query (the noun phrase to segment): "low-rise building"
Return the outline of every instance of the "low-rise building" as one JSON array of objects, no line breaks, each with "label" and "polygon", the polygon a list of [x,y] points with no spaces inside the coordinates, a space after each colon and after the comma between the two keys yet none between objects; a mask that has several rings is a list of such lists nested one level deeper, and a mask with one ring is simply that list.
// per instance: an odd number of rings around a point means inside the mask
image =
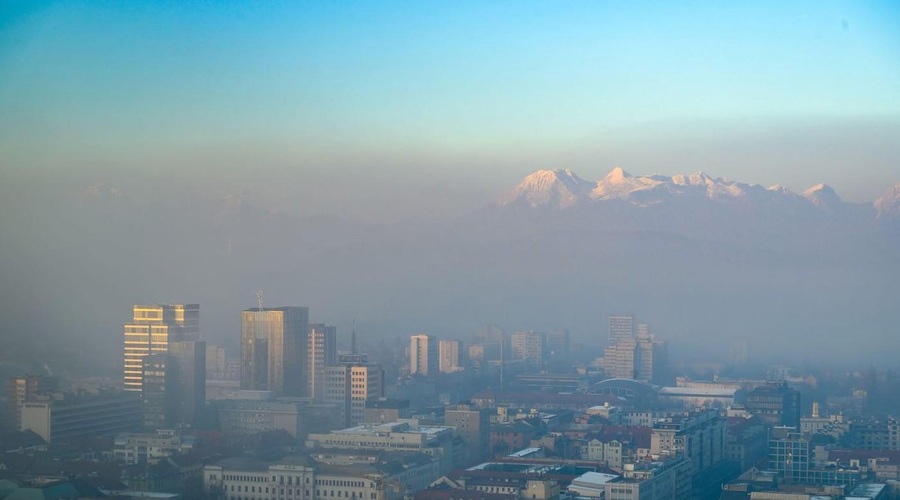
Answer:
[{"label": "low-rise building", "polygon": [[568,491],[578,496],[608,500],[683,500],[691,497],[691,463],[686,458],[678,456],[662,461],[642,461],[624,464],[621,474],[608,474],[588,473],[572,481]]},{"label": "low-rise building", "polygon": [[266,391],[239,391],[236,398],[214,401],[211,405],[217,417],[219,429],[226,432],[245,433],[253,433],[283,430],[295,438],[301,440],[310,432],[326,432],[334,428],[339,422],[339,408],[335,405],[324,403],[316,403],[308,398],[275,398],[273,393]]},{"label": "low-rise building", "polygon": [[142,464],[154,464],[174,454],[187,453],[193,449],[196,441],[196,437],[178,435],[174,430],[159,430],[154,433],[122,433],[117,435],[114,442],[113,455],[115,459],[127,465]]},{"label": "low-rise building", "polygon": [[207,493],[227,500],[249,498],[257,500],[312,500],[337,498],[363,500],[397,500],[424,488],[439,477],[438,462],[422,453],[392,451],[373,454],[361,454],[332,461],[290,457],[271,462],[241,458],[229,458],[204,468],[204,485]]},{"label": "low-rise building", "polygon": [[32,430],[50,444],[71,442],[95,436],[108,435],[135,430],[142,425],[142,404],[140,394],[123,391],[100,391],[96,393],[58,394],[45,401],[24,403],[21,409],[21,430]]},{"label": "low-rise building", "polygon": [[380,450],[421,452],[434,457],[439,460],[442,473],[462,465],[468,456],[466,443],[458,436],[453,427],[433,425],[424,425],[415,419],[379,424],[365,424],[350,428],[332,431],[328,433],[310,433],[306,441],[307,448],[325,448],[367,450]]}]

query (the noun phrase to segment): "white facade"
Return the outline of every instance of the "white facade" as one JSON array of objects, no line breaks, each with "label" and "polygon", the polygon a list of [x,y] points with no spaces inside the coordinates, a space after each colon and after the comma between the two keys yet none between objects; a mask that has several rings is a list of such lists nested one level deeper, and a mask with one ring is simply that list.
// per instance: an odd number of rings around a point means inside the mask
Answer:
[{"label": "white facade", "polygon": [[529,331],[527,332],[515,332],[510,336],[511,348],[514,359],[520,359],[525,360],[527,364],[535,367],[539,367],[543,365],[544,342],[544,338],[543,334],[537,332]]},{"label": "white facade", "polygon": [[358,364],[340,364],[342,365],[325,367],[325,376],[324,402],[336,404],[340,406],[340,426],[347,427],[359,425],[365,421],[366,401],[382,398],[384,394],[383,381],[383,372],[378,365]]},{"label": "white facade", "polygon": [[115,459],[129,465],[146,463],[153,464],[176,453],[186,453],[193,449],[194,437],[183,437],[170,430],[160,430],[153,434],[125,433],[117,435],[115,439],[113,451]]},{"label": "white facade", "polygon": [[407,493],[422,490],[439,477],[437,462],[408,463],[400,472],[393,474],[383,473],[369,466],[329,467],[327,472],[316,470],[317,465],[305,465],[301,460],[289,458],[272,464],[240,459],[226,459],[217,464],[204,466],[204,490],[227,500],[325,500],[340,499],[363,500],[399,500]]}]

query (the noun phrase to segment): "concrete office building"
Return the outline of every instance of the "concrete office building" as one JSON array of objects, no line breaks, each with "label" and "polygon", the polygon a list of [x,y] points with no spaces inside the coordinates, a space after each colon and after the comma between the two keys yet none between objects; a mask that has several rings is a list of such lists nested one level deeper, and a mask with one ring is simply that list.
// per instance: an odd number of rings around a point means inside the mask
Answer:
[{"label": "concrete office building", "polygon": [[108,435],[135,430],[141,426],[142,420],[141,396],[129,391],[102,391],[96,394],[62,394],[53,399],[43,402],[25,403],[22,409],[22,421],[20,430],[32,430],[50,444],[75,442],[88,437]]},{"label": "concrete office building", "polygon": [[538,368],[543,365],[544,355],[544,338],[543,334],[531,330],[526,332],[515,332],[510,336],[511,350],[513,359],[520,359],[525,361],[529,366]]},{"label": "concrete office building", "polygon": [[363,500],[400,500],[411,497],[413,492],[422,490],[439,477],[438,463],[419,454],[391,451],[374,455],[362,453],[357,461],[350,457],[343,457],[338,464],[316,455],[310,460],[293,457],[286,457],[274,462],[268,462],[247,458],[229,458],[212,465],[206,465],[203,470],[204,488],[211,497],[233,500],[250,498],[256,500],[281,500],[286,499],[309,500],[332,498]]},{"label": "concrete office building", "polygon": [[304,307],[251,308],[242,312],[241,365],[241,390],[268,390],[282,396],[304,396],[308,388],[307,346],[309,331],[308,308]]},{"label": "concrete office building", "polygon": [[7,420],[14,429],[20,429],[21,425],[21,410],[25,403],[34,402],[38,401],[39,396],[55,389],[57,384],[55,379],[52,378],[25,374],[24,376],[11,377],[7,382],[6,391],[7,404],[6,415]]},{"label": "concrete office building", "polygon": [[411,335],[410,344],[410,374],[417,374],[426,376],[435,374],[439,369],[438,342],[435,336],[424,334]]},{"label": "concrete office building", "polygon": [[168,343],[173,341],[200,340],[199,304],[174,304],[172,305],[134,305],[133,310],[133,320],[124,326],[124,388],[128,391],[140,392],[142,388],[142,358],[149,355],[168,352]]},{"label": "concrete office building", "polygon": [[715,465],[724,460],[727,437],[727,420],[719,414],[718,410],[705,410],[677,415],[673,415],[655,422],[652,427],[650,452],[654,455],[665,456],[673,456],[682,454],[690,460],[694,473],[698,473]]},{"label": "concrete office building", "polygon": [[406,419],[411,418],[410,408],[410,403],[408,399],[396,399],[381,398],[370,400],[366,402],[365,418],[363,423],[370,424],[378,424],[398,421],[402,419]]},{"label": "concrete office building", "polygon": [[117,435],[114,442],[113,455],[115,459],[128,465],[141,464],[154,464],[172,455],[188,453],[192,450],[197,440],[194,436],[182,436],[171,430],[160,430],[153,433],[122,433]]},{"label": "concrete office building", "polygon": [[178,341],[169,343],[168,352],[150,355],[142,359],[142,384],[143,418],[144,426],[150,429],[158,429],[179,424],[193,426],[199,425],[205,407],[206,387],[205,371],[206,351],[205,341]]},{"label": "concrete office building", "polygon": [[324,401],[325,387],[326,367],[337,365],[337,336],[335,327],[322,324],[315,324],[309,326],[307,363],[308,367],[308,385],[307,394],[318,401]]},{"label": "concrete office building", "polygon": [[789,387],[785,381],[768,382],[764,385],[756,388],[747,394],[744,405],[749,413],[760,418],[771,426],[786,426],[796,428],[799,432],[801,415],[800,404],[800,393]]},{"label": "concrete office building", "polygon": [[469,403],[461,403],[456,405],[446,406],[444,416],[444,424],[455,428],[458,435],[463,438],[468,446],[468,464],[488,458],[490,446],[490,410],[485,408],[479,408]]},{"label": "concrete office building", "polygon": [[420,424],[418,420],[412,419],[404,421],[379,424],[366,424],[345,429],[331,431],[327,434],[309,434],[306,445],[311,448],[354,450],[375,450],[420,452],[440,460],[440,470],[443,474],[461,465],[467,460],[467,448],[463,440],[459,438],[453,427]]},{"label": "concrete office building", "polygon": [[462,368],[463,360],[461,353],[465,351],[462,342],[458,340],[439,340],[439,370],[443,373],[449,373],[458,371]]},{"label": "concrete office building", "polygon": [[282,430],[299,440],[304,440],[309,432],[326,432],[338,427],[338,409],[335,405],[316,403],[307,398],[277,398],[271,391],[239,391],[233,398],[211,402],[211,411],[215,414],[219,429],[226,432],[251,434],[255,433]]},{"label": "concrete office building", "polygon": [[325,377],[324,402],[337,405],[339,409],[339,425],[343,427],[349,427],[361,424],[366,420],[366,402],[384,397],[384,371],[377,365],[353,362],[345,362],[335,366],[325,367]]},{"label": "concrete office building", "polygon": [[620,341],[634,338],[634,320],[633,316],[609,316],[608,321],[608,341],[607,345],[611,347],[617,345]]}]

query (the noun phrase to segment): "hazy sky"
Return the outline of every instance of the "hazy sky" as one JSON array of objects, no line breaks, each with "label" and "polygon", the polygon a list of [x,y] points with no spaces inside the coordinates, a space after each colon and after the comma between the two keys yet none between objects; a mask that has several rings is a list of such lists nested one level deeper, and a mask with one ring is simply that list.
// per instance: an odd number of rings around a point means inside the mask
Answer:
[{"label": "hazy sky", "polygon": [[338,210],[349,198],[364,204],[408,185],[431,191],[448,206],[485,201],[539,167],[571,167],[584,178],[597,179],[616,164],[638,174],[703,171],[748,182],[785,185],[798,191],[823,180],[851,201],[871,201],[900,178],[900,5],[896,2],[823,1],[685,2],[289,2],[93,1],[5,2],[0,13],[0,173],[8,179],[83,172],[104,181],[109,176],[177,177],[187,183],[221,183],[223,191],[248,186],[277,201],[277,185]]}]

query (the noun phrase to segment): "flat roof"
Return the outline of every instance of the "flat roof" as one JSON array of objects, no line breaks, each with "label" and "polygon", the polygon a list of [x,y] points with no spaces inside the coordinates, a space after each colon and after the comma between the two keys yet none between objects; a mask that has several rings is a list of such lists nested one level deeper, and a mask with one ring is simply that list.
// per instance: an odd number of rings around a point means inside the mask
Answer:
[{"label": "flat roof", "polygon": [[331,431],[330,434],[345,434],[368,435],[380,433],[403,433],[422,434],[428,436],[434,436],[454,428],[450,426],[421,425],[414,427],[404,422],[390,422],[379,424],[363,424],[353,427]]},{"label": "flat roof", "polygon": [[596,472],[587,472],[572,481],[573,485],[598,486],[610,482],[619,477],[619,475]]},{"label": "flat roof", "polygon": [[710,388],[700,387],[664,387],[659,392],[659,396],[687,396],[710,397],[733,397],[738,390],[739,389],[718,388],[708,387]]},{"label": "flat roof", "polygon": [[542,448],[536,447],[529,447],[515,452],[508,455],[508,457],[518,458],[519,457],[525,457],[532,454],[540,452]]}]

